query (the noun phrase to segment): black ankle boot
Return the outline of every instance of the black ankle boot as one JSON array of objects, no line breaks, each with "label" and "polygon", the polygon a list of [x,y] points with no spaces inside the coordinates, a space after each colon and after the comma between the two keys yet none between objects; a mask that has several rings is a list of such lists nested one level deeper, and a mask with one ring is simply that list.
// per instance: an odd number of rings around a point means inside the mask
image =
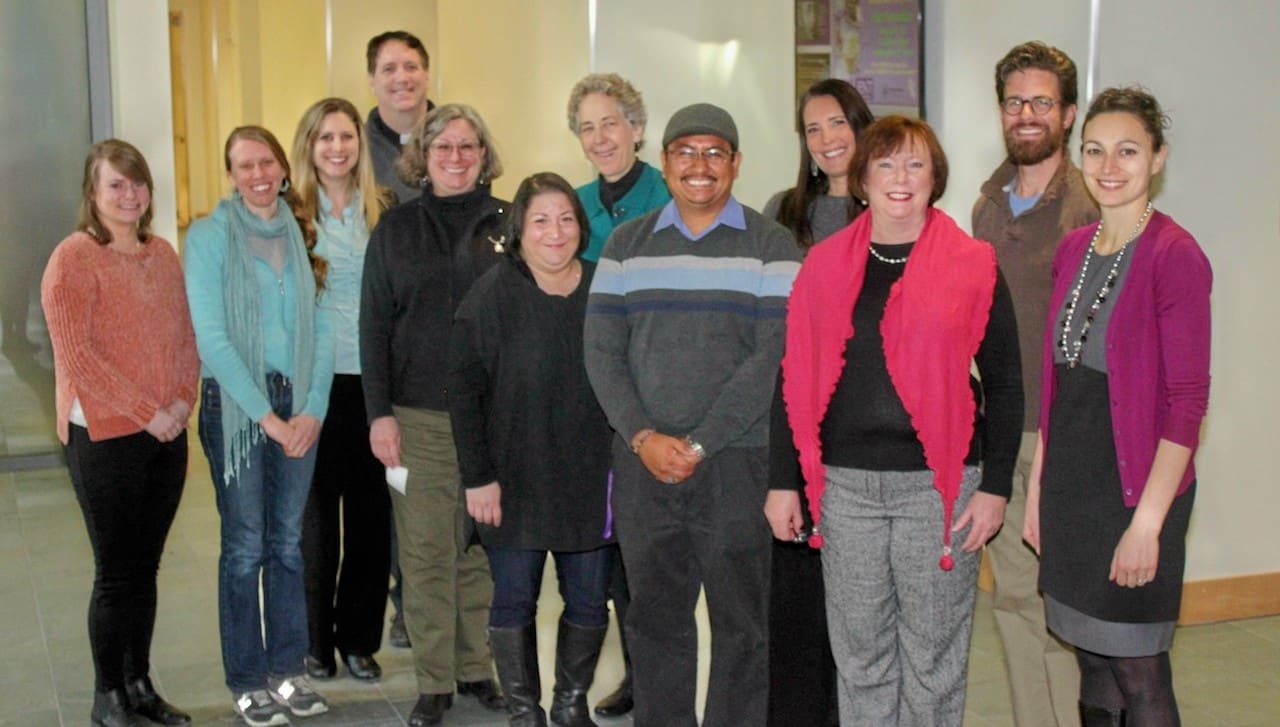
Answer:
[{"label": "black ankle boot", "polygon": [[557,636],[556,657],[556,679],[550,716],[551,722],[558,727],[599,727],[591,718],[586,696],[591,685],[607,626],[593,628],[576,626],[561,619]]},{"label": "black ankle boot", "polygon": [[133,708],[136,713],[155,723],[172,727],[189,724],[191,720],[190,716],[166,701],[156,692],[148,675],[127,682],[126,689]]},{"label": "black ankle boot", "polygon": [[510,628],[488,628],[488,634],[499,680],[506,699],[511,727],[546,727],[546,715],[539,703],[541,692],[535,626],[531,624],[526,626]]},{"label": "black ankle boot", "polygon": [[148,720],[134,712],[130,705],[129,697],[125,689],[119,688],[103,692],[95,692],[93,708],[91,714],[91,724],[95,727],[150,727]]},{"label": "black ankle boot", "polygon": [[1082,727],[1125,727],[1125,714],[1123,709],[1116,709],[1090,706],[1080,703],[1079,710]]}]

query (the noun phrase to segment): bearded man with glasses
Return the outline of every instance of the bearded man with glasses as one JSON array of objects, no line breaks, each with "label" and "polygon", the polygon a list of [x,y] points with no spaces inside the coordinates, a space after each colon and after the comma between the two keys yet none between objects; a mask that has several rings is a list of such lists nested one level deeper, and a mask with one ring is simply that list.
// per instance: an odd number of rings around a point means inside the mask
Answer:
[{"label": "bearded man with glasses", "polygon": [[994,611],[1005,652],[1015,720],[1018,727],[1078,724],[1076,701],[1079,691],[1079,673],[1072,650],[1047,632],[1043,601],[1037,589],[1039,558],[1021,539],[1026,501],[1026,484],[1035,445],[1041,382],[1040,355],[1052,284],[1051,264],[1059,242],[1066,232],[1097,220],[1099,213],[1066,149],[1076,115],[1077,73],[1073,60],[1060,50],[1037,41],[1015,46],[995,67],[996,94],[1008,157],[983,186],[972,213],[972,235],[993,245],[1015,305],[1021,354],[1025,405],[1023,436],[1003,526],[986,548],[995,580]]}]

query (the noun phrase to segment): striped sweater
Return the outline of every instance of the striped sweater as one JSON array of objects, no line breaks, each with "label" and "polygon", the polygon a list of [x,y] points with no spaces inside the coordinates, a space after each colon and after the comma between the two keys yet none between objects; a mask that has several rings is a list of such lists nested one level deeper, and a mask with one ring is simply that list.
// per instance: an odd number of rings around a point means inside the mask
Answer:
[{"label": "striped sweater", "polygon": [[620,226],[605,245],[589,295],[585,329],[585,356],[589,379],[612,426],[626,441],[646,426],[671,435],[687,435],[704,446],[709,457],[725,447],[767,447],[768,414],[776,372],[782,355],[786,300],[799,265],[800,253],[787,229],[744,207],[746,230],[722,224],[695,242],[688,239],[673,226],[654,231],[661,209]]}]

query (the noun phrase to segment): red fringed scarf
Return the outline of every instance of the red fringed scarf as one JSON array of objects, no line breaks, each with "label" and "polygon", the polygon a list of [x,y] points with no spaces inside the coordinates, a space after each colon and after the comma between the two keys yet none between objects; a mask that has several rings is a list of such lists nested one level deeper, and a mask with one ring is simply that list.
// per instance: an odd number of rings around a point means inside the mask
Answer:
[{"label": "red fringed scarf", "polygon": [[[970,365],[985,332],[996,279],[996,261],[993,247],[969,236],[944,212],[930,207],[923,230],[912,251],[901,279],[891,287],[881,325],[887,371],[923,446],[925,457],[944,505],[943,555],[939,567],[951,569],[950,536],[952,516],[973,431],[975,403],[969,382]],[[788,304],[785,355],[783,361],[783,394],[805,481],[809,508],[816,528],[810,546],[821,547],[821,498],[826,485],[819,429],[844,366],[844,346],[853,333],[852,310],[862,288],[869,251],[872,213],[867,214],[810,250],[795,281]]]}]

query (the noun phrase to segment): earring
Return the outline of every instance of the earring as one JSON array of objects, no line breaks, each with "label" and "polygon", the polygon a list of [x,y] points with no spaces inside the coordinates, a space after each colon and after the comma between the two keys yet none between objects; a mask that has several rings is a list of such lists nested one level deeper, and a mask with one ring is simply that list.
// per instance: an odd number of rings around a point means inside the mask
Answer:
[{"label": "earring", "polygon": [[289,179],[285,179],[281,186],[280,194],[283,194],[288,192],[291,186]]},{"label": "earring", "polygon": [[819,173],[819,169],[815,161],[811,159],[809,167],[809,174],[813,177],[817,177]]}]

